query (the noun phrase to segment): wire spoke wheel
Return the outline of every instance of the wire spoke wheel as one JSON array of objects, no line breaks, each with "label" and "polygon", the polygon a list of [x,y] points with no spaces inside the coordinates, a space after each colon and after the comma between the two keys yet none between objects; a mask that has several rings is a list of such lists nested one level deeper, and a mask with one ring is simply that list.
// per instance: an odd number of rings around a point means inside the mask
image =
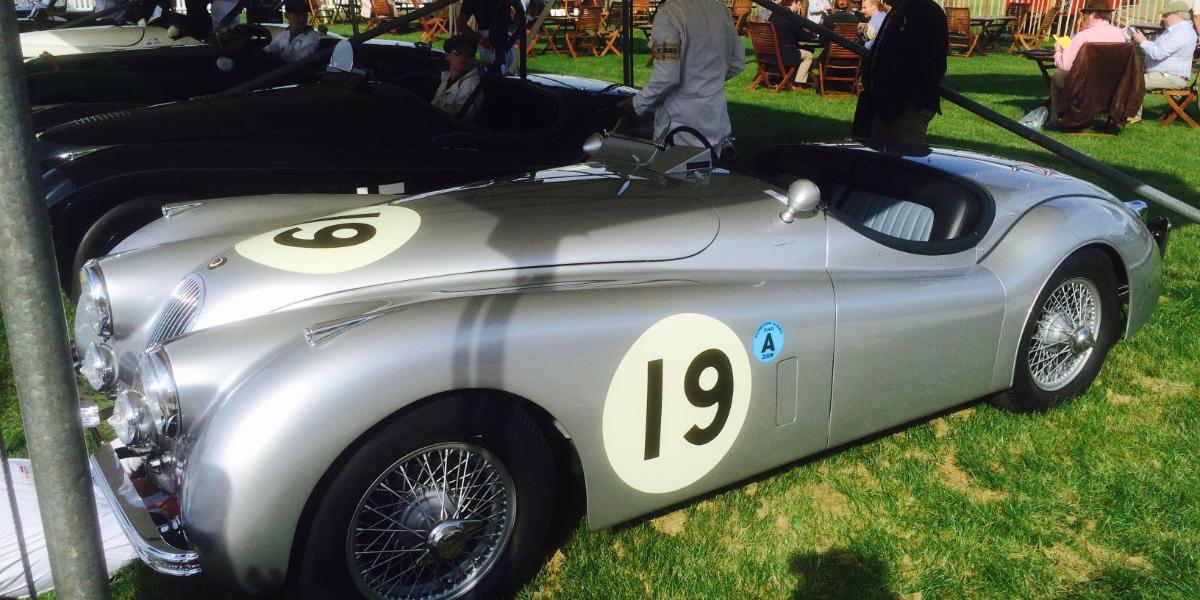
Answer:
[{"label": "wire spoke wheel", "polygon": [[409,453],[386,469],[359,500],[346,538],[346,558],[353,581],[365,596],[378,600],[422,599],[435,600],[458,598],[471,590],[500,558],[515,526],[516,493],[512,477],[501,461],[481,446],[463,443],[446,443],[427,446]]},{"label": "wire spoke wheel", "polygon": [[1074,277],[1062,282],[1047,298],[1040,309],[1036,326],[1028,350],[1027,363],[1032,381],[1039,388],[1046,391],[1058,390],[1070,384],[1083,369],[1096,349],[1096,337],[1101,328],[1102,305],[1100,292],[1095,283],[1086,278]]}]

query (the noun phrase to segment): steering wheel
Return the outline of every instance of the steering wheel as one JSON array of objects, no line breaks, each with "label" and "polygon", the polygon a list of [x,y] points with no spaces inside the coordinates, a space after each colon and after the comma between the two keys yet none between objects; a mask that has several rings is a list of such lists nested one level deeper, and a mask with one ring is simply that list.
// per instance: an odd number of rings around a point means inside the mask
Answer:
[{"label": "steering wheel", "polygon": [[674,146],[674,138],[677,133],[686,133],[690,134],[699,140],[705,148],[709,150],[711,156],[714,163],[718,161],[718,156],[714,148],[704,135],[695,129],[689,126],[681,125],[670,130],[664,138],[664,143],[669,146]]},{"label": "steering wheel", "polygon": [[249,47],[260,49],[266,47],[270,42],[272,38],[271,32],[260,24],[250,24],[240,24],[234,27],[230,33],[232,43],[239,44],[245,44]]}]

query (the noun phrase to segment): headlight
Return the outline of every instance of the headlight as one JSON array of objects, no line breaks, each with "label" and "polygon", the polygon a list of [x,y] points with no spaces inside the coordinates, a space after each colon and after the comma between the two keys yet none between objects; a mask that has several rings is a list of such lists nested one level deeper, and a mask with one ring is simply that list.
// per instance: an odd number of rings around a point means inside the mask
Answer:
[{"label": "headlight", "polygon": [[146,418],[146,411],[144,398],[138,392],[131,390],[122,390],[115,399],[113,414],[107,421],[113,428],[119,440],[124,444],[131,447],[143,444],[147,441],[147,437],[142,433],[141,424]]},{"label": "headlight", "polygon": [[88,260],[80,272],[81,295],[79,302],[94,333],[105,339],[112,334],[112,314],[107,290],[102,273],[96,260]]},{"label": "headlight", "polygon": [[80,367],[80,371],[92,388],[98,391],[105,391],[111,387],[115,378],[115,369],[112,349],[106,344],[94,342],[88,346]]},{"label": "headlight", "polygon": [[[145,352],[141,360],[141,371],[144,398],[148,411],[148,417],[153,426],[154,431],[172,437],[176,432],[163,427],[168,420],[178,412],[178,396],[169,359],[163,347],[158,344],[152,344]],[[170,419],[177,423],[178,419]]]}]

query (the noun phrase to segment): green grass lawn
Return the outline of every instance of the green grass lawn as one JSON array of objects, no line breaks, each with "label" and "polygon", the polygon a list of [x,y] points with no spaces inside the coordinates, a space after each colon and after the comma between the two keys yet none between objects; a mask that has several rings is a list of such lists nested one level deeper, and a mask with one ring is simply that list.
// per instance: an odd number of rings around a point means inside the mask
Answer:
[{"label": "green grass lawn", "polygon": [[[1200,598],[1200,268],[1200,228],[1180,226],[1173,235],[1158,310],[1149,326],[1114,349],[1097,381],[1084,396],[1046,415],[1017,416],[979,405],[782,470],[650,519],[613,530],[589,531],[581,523],[521,594],[521,598],[1114,598]],[[748,92],[754,66],[728,84],[731,117],[742,157],[778,142],[831,140],[848,137],[854,98],[823,99],[812,93]],[[1113,137],[1055,135],[1057,139],[1200,206],[1200,131],[1148,121]],[[951,59],[947,85],[1015,119],[1047,95],[1034,63],[996,53],[985,58]],[[1029,160],[1094,180],[1047,153],[948,104],[931,127],[931,142]],[[184,580],[163,577],[137,564],[119,573],[113,587],[118,599],[232,599],[202,576]],[[538,57],[529,60],[531,70],[574,74],[619,81],[621,59]],[[24,447],[5,347],[0,347],[0,423],[12,449],[19,454]],[[643,53],[636,59],[638,83],[649,77]],[[1158,116],[1166,105],[1150,98],[1146,117]]]}]

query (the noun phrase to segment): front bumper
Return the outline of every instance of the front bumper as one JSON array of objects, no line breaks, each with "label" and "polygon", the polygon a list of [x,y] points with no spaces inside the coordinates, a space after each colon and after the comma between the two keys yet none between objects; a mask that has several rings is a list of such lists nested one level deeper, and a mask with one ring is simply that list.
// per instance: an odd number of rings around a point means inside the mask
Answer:
[{"label": "front bumper", "polygon": [[179,549],[166,541],[133,485],[112,446],[107,443],[100,443],[89,459],[93,480],[97,482],[117,517],[126,536],[137,554],[146,565],[160,573],[178,576],[194,575],[201,571],[197,553],[190,550]]}]

